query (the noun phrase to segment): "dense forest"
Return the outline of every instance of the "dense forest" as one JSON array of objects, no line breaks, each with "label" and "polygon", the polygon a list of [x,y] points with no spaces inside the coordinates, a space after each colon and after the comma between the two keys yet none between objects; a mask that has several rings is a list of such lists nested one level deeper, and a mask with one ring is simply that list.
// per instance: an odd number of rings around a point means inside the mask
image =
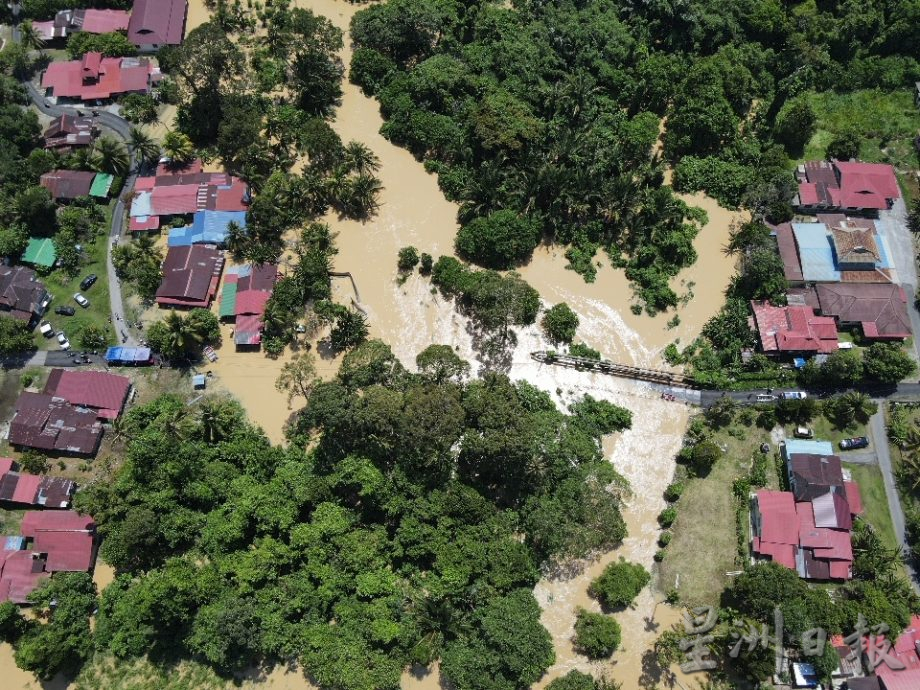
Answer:
[{"label": "dense forest", "polygon": [[[678,297],[666,282],[696,257],[691,243],[701,220],[662,184],[664,162],[674,166],[676,188],[707,191],[728,206],[740,205],[778,221],[788,217],[792,188],[789,158],[798,156],[815,126],[815,114],[806,95],[812,90],[902,87],[920,77],[917,60],[920,2],[782,2],[778,0],[633,2],[628,0],[493,3],[444,0],[391,0],[359,11],[351,25],[355,46],[349,77],[367,93],[378,96],[385,119],[384,134],[413,152],[437,173],[446,196],[461,202],[459,252],[484,266],[508,268],[527,258],[542,236],[567,245],[571,266],[591,279],[596,249],[605,248],[613,264],[624,267],[641,301],[650,312],[677,305]],[[660,121],[666,123],[663,152],[654,152]],[[514,225],[507,221],[508,210],[520,216]]]},{"label": "dense forest", "polygon": [[419,374],[407,373],[384,343],[370,340],[345,355],[337,378],[328,382],[304,381],[309,404],[288,423],[288,447],[272,447],[230,399],[210,398],[191,404],[170,395],[130,410],[116,431],[127,457],[109,480],[99,480],[78,493],[77,506],[97,518],[102,538],[101,557],[116,567],[118,578],[102,592],[91,642],[87,622],[92,609],[92,586],[79,577],[52,579],[53,594],[39,589],[37,606],[55,596],[65,602],[44,626],[28,623],[12,610],[0,609],[0,632],[15,644],[17,663],[43,677],[78,668],[96,649],[123,659],[149,655],[154,661],[194,657],[228,673],[260,661],[295,660],[323,687],[375,690],[397,687],[404,667],[440,659],[442,673],[463,688],[522,688],[538,680],[555,656],[532,591],[542,566],[615,546],[626,534],[619,500],[628,487],[601,456],[600,437],[630,427],[630,411],[586,397],[562,414],[546,394],[528,384],[493,375],[467,382],[468,366],[447,346],[432,346],[418,356]]}]

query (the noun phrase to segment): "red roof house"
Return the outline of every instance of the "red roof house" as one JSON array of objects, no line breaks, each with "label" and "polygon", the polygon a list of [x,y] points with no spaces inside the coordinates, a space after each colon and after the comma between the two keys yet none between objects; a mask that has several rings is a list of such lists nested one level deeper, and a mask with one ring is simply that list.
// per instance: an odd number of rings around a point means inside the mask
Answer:
[{"label": "red roof house", "polygon": [[74,407],[64,400],[46,394],[23,391],[16,402],[14,416],[10,425],[9,442],[16,447],[25,447],[71,455],[94,455],[99,447],[104,431],[94,410]]},{"label": "red roof house", "polygon": [[804,353],[808,354],[832,352],[838,350],[838,344],[836,324],[833,318],[825,316],[816,316],[813,308],[805,305],[794,305],[778,307],[767,301],[751,301],[754,318],[754,324],[758,332],[762,349],[766,353]]},{"label": "red roof house", "polygon": [[54,170],[40,175],[40,185],[48,189],[53,199],[58,200],[68,201],[89,195],[92,184],[96,176],[96,172],[65,170]]},{"label": "red roof house", "polygon": [[48,95],[53,97],[86,101],[99,99],[106,100],[122,94],[135,93],[148,94],[152,85],[159,75],[159,70],[148,59],[102,57],[100,53],[91,52],[84,55],[82,59],[63,62],[51,62],[42,77],[41,85]]},{"label": "red roof house", "polygon": [[798,173],[799,183],[799,193],[795,205],[802,210],[813,212],[820,210],[834,210],[856,212],[874,212],[890,208],[893,200],[901,196],[894,170],[890,165],[873,163],[833,161],[813,161],[801,165]]},{"label": "red roof house", "polygon": [[100,371],[52,369],[44,389],[45,394],[64,399],[72,405],[94,409],[100,418],[115,419],[121,414],[132,384],[127,377]]},{"label": "red roof house", "polygon": [[27,323],[34,324],[47,308],[51,300],[51,296],[33,269],[23,266],[6,266],[0,265],[0,314],[14,318]]},{"label": "red roof house", "polygon": [[799,540],[797,528],[795,504],[792,493],[763,490],[759,490],[753,503],[751,517],[754,528],[754,540],[753,549],[756,554],[769,557],[773,560],[795,570],[796,564],[795,558]]},{"label": "red roof house", "polygon": [[875,668],[875,672],[885,690],[917,690],[920,686],[920,616],[913,615],[909,625],[897,639],[887,655],[894,658],[904,666],[904,670],[896,670],[884,663]]},{"label": "red roof house", "polygon": [[865,337],[875,340],[903,340],[911,336],[912,330],[907,308],[907,296],[900,286],[887,283],[821,283],[816,286],[816,292],[820,305],[822,314],[835,318],[841,326],[859,325]]},{"label": "red roof house", "polygon": [[164,45],[179,45],[183,40],[188,7],[188,0],[135,0],[128,27],[128,39],[142,51],[153,51]]},{"label": "red roof house", "polygon": [[27,597],[40,583],[44,579],[50,576],[50,572],[46,570],[46,559],[39,553],[27,550],[5,550],[0,552],[0,601],[11,601],[17,604],[23,604],[28,603]]},{"label": "red roof house", "polygon": [[83,9],[85,10],[75,10],[73,14],[72,26],[73,30],[96,34],[108,33],[127,30],[129,22],[130,13],[124,10]]},{"label": "red roof house", "polygon": [[33,540],[32,551],[47,554],[47,571],[52,572],[64,571],[71,572],[89,572],[92,568],[95,556],[95,523],[92,518],[72,511],[30,511],[25,514],[21,527],[21,534]]},{"label": "red roof house", "polygon": [[224,263],[223,255],[216,248],[206,245],[170,246],[163,267],[163,280],[156,294],[156,301],[160,306],[208,307],[215,296]]}]

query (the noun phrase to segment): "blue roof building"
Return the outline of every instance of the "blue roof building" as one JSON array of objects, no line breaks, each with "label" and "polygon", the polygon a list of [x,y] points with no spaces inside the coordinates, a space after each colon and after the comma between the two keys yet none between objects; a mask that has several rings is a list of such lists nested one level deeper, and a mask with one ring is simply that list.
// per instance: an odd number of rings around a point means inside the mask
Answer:
[{"label": "blue roof building", "polygon": [[242,228],[246,228],[246,211],[215,211],[205,210],[194,213],[193,225],[170,230],[168,242],[168,247],[186,246],[197,244],[208,244],[221,245],[225,244],[229,223],[234,222]]},{"label": "blue roof building", "polygon": [[828,441],[797,439],[786,439],[782,447],[783,458],[788,461],[789,457],[794,454],[806,454],[824,456],[830,456],[835,454],[832,443]]}]

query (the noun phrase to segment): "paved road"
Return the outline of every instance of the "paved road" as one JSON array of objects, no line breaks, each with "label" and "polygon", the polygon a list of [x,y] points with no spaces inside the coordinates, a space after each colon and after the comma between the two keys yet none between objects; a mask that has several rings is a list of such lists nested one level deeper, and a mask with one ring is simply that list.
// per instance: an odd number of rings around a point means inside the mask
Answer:
[{"label": "paved road", "polygon": [[[899,281],[907,296],[908,310],[913,332],[920,333],[920,312],[914,302],[918,284],[914,238],[907,225],[907,208],[903,197],[895,200],[891,209],[880,212],[880,220],[884,222],[885,230],[884,234]],[[920,338],[914,338],[914,353],[920,361]]]},{"label": "paved road", "polygon": [[[131,332],[125,325],[126,321],[123,297],[119,280],[116,275],[112,260],[112,250],[119,243],[122,236],[125,211],[123,199],[129,197],[136,181],[136,172],[132,172],[124,183],[122,193],[113,210],[107,253],[107,273],[109,289],[111,318],[117,339],[130,347],[138,344]],[[23,83],[34,105],[43,113],[52,117],[57,117],[63,114],[77,115],[77,108],[53,104],[41,95],[33,82],[25,80]],[[106,111],[98,111],[97,121],[125,141],[130,138],[131,124],[122,118]]]},{"label": "paved road", "polygon": [[[872,434],[884,485],[886,495],[897,542],[902,548],[905,554],[909,553],[910,548],[906,536],[905,518],[897,489],[889,449],[884,414],[884,408],[881,403],[877,412],[870,420],[870,429]],[[920,592],[917,573],[908,560],[906,568],[915,590]]]}]

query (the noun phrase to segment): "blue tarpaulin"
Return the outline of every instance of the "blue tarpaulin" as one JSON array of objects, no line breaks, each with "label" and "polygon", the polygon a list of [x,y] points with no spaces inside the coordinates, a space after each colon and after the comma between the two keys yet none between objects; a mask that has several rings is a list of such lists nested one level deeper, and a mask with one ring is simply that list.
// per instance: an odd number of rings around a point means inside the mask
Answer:
[{"label": "blue tarpaulin", "polygon": [[246,228],[246,211],[212,211],[206,210],[195,213],[192,225],[170,230],[168,242],[168,246],[188,246],[194,244],[212,244],[221,245],[225,243],[229,222],[236,222],[241,228]]},{"label": "blue tarpaulin", "polygon": [[108,363],[140,364],[149,362],[151,358],[151,350],[147,347],[130,347],[114,346],[107,349],[105,358]]}]

